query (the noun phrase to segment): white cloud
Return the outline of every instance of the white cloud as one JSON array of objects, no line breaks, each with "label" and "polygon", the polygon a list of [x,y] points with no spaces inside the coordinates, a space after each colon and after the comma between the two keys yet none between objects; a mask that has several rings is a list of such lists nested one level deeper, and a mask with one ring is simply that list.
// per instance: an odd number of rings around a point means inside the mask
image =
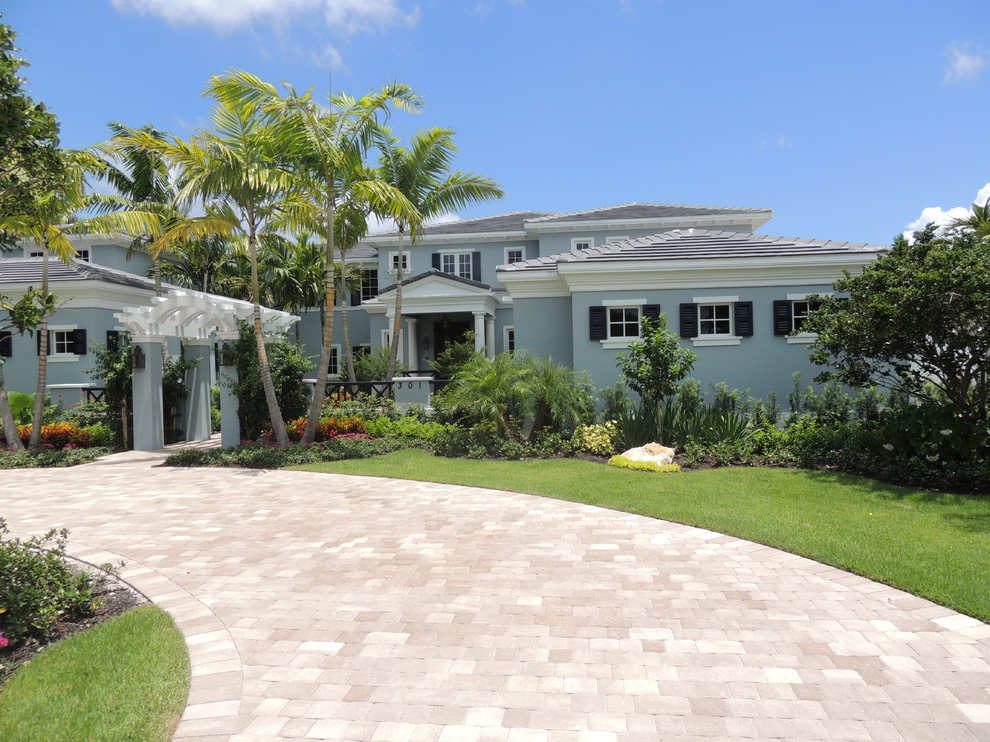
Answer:
[{"label": "white cloud", "polygon": [[117,10],[134,12],[159,17],[174,25],[208,25],[224,32],[245,27],[257,21],[286,23],[299,15],[322,12],[329,26],[347,33],[365,30],[376,31],[395,24],[414,25],[418,19],[418,11],[406,12],[399,6],[400,0],[110,0]]},{"label": "white cloud", "polygon": [[793,141],[784,135],[779,135],[776,140],[776,143],[779,148],[785,149],[789,149],[793,147]]},{"label": "white cloud", "polygon": [[[955,220],[968,218],[973,212],[969,206],[960,206],[944,209],[938,206],[924,208],[918,218],[905,226],[904,236],[910,238],[913,232],[923,229],[928,223],[933,223],[940,228],[945,228]],[[986,183],[978,192],[973,202],[979,205],[985,204],[990,197],[990,183]]]},{"label": "white cloud", "polygon": [[[390,219],[380,219],[374,214],[370,214],[368,220],[368,230],[369,234],[380,234],[395,231],[396,227],[394,222]],[[447,213],[431,219],[426,220],[425,224],[428,226],[445,223],[450,223],[463,220],[459,215],[451,213]]]},{"label": "white cloud", "polygon": [[943,77],[943,84],[948,84],[954,81],[976,79],[979,75],[982,67],[986,65],[988,60],[981,48],[953,43],[946,49],[945,54],[949,61],[949,66]]}]

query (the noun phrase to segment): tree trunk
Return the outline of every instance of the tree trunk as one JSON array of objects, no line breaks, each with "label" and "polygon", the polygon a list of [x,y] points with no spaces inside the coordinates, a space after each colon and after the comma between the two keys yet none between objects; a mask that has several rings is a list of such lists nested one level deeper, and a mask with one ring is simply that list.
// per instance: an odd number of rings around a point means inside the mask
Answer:
[{"label": "tree trunk", "polygon": [[19,437],[16,424],[13,417],[5,384],[3,368],[4,362],[0,358],[0,417],[2,421],[3,430],[6,441],[7,447],[16,450],[23,450],[24,446]]},{"label": "tree trunk", "polygon": [[252,224],[249,236],[249,245],[253,310],[254,332],[258,354],[262,383],[273,432],[278,447],[286,447],[289,441],[281,411],[276,396],[266,349],[261,318],[260,297],[260,286],[258,274],[256,233]]},{"label": "tree trunk", "polygon": [[317,370],[317,377],[306,426],[300,441],[301,445],[310,445],[315,439],[326,391],[332,345],[336,298],[336,283],[333,263],[335,204],[331,199],[328,203],[326,214],[326,239],[325,294],[323,306],[324,315],[323,320],[320,361]]},{"label": "tree trunk", "polygon": [[[342,310],[342,331],[347,378],[351,382],[356,382],[356,376],[354,368],[353,357],[349,332],[348,315],[348,311],[346,307]],[[341,276],[341,295],[346,296],[344,281],[344,273],[343,269],[344,259],[342,253],[341,260],[342,265]],[[339,357],[338,364],[341,360]]]},{"label": "tree trunk", "polygon": [[[46,310],[42,316],[41,322],[37,330],[39,334],[39,349],[37,381],[32,421],[32,431],[27,448],[34,449],[39,446],[43,419],[47,375],[48,339],[48,315]],[[42,306],[46,307],[48,302],[49,288],[49,280],[48,265],[49,257],[47,234],[42,245],[43,251],[41,297]]]},{"label": "tree trunk", "polygon": [[395,311],[393,325],[390,337],[390,349],[385,381],[392,381],[396,371],[398,350],[401,339],[401,314],[402,296],[403,264],[402,242],[404,227],[400,222],[399,229],[397,268],[397,276],[395,296]]}]

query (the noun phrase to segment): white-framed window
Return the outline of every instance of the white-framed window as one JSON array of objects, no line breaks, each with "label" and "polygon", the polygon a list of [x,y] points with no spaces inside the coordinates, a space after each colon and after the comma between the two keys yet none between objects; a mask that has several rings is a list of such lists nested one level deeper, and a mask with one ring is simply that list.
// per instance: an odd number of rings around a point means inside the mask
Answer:
[{"label": "white-framed window", "polygon": [[472,260],[472,252],[464,252],[440,253],[440,268],[443,273],[469,279],[473,279]]},{"label": "white-framed window", "polygon": [[503,327],[503,350],[512,354],[515,350],[515,336],[514,327],[510,326]]},{"label": "white-framed window", "polygon": [[378,296],[379,287],[378,278],[378,271],[374,269],[361,270],[361,302],[364,303]]},{"label": "white-framed window", "polygon": [[732,315],[732,305],[728,303],[698,303],[699,337],[724,336],[733,336]]},{"label": "white-framed window", "polygon": [[571,239],[571,252],[575,253],[581,250],[590,248],[594,246],[594,241],[593,237],[577,237]]},{"label": "white-framed window", "polygon": [[43,251],[38,251],[32,250],[28,252],[27,257],[32,258],[38,258],[43,257],[44,254]]},{"label": "white-framed window", "polygon": [[805,321],[811,313],[820,307],[820,302],[814,301],[810,301],[806,300],[792,301],[792,329],[800,332]]},{"label": "white-framed window", "polygon": [[640,306],[609,306],[607,310],[608,339],[613,340],[621,339],[625,340],[636,339],[640,337]]},{"label": "white-framed window", "polygon": [[[398,251],[391,251],[389,254],[389,273],[396,274],[400,268],[400,255]],[[410,255],[409,251],[402,251],[401,256],[401,269],[403,273],[407,272],[409,268]]]},{"label": "white-framed window", "polygon": [[525,249],[522,247],[507,247],[505,250],[505,264],[512,264],[525,261]]},{"label": "white-framed window", "polygon": [[90,262],[90,249],[77,249],[77,258],[82,261],[86,262]]},{"label": "white-framed window", "polygon": [[48,337],[48,362],[77,362],[82,354],[76,353],[79,349],[78,327],[69,325],[49,326]]},{"label": "white-framed window", "polygon": [[330,349],[330,357],[328,367],[328,374],[332,377],[340,377],[340,345],[332,345]]}]

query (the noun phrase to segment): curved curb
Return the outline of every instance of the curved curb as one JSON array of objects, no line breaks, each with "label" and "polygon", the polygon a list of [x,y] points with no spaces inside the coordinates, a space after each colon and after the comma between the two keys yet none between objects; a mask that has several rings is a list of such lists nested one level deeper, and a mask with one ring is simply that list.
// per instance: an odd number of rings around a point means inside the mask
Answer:
[{"label": "curved curb", "polygon": [[217,742],[228,739],[232,733],[241,704],[243,675],[240,655],[226,625],[201,601],[186,590],[153,569],[116,553],[77,542],[67,543],[67,552],[72,558],[93,566],[108,563],[126,563],[118,577],[159,607],[169,613],[185,637],[190,663],[190,688],[185,708],[172,738],[173,742]]}]

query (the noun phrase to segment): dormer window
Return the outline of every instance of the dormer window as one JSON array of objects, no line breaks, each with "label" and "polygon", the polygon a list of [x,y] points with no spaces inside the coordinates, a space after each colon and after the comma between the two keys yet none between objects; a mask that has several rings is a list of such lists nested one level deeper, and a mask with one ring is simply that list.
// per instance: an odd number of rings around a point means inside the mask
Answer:
[{"label": "dormer window", "polygon": [[581,250],[589,249],[594,246],[594,239],[590,237],[571,238],[571,252],[576,253]]}]

